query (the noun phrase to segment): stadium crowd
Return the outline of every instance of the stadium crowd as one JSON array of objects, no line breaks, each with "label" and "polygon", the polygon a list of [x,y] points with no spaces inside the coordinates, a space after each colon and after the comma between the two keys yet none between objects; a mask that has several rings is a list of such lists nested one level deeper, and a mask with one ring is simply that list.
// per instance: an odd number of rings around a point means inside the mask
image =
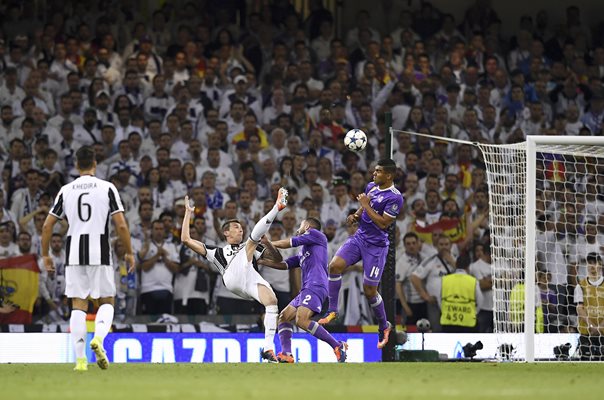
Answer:
[{"label": "stadium crowd", "polygon": [[[604,48],[602,31],[584,26],[578,7],[568,7],[565,20],[550,21],[546,10],[522,17],[514,36],[504,37],[497,14],[486,1],[476,1],[459,21],[426,2],[402,12],[395,31],[383,32],[367,10],[358,10],[354,27],[338,36],[333,15],[318,1],[310,1],[310,13],[304,19],[287,0],[245,11],[213,2],[170,2],[146,15],[131,2],[101,1],[51,1],[42,21],[24,2],[3,2],[1,10],[0,67],[0,166],[2,170],[0,202],[0,258],[39,252],[42,224],[61,185],[75,179],[74,152],[83,144],[95,146],[98,166],[97,175],[114,183],[120,191],[139,261],[138,273],[128,274],[119,240],[113,246],[118,295],[116,314],[122,321],[139,314],[253,314],[257,306],[230,293],[205,261],[178,243],[186,193],[194,200],[195,214],[190,234],[208,243],[221,244],[221,222],[235,217],[249,227],[272,206],[279,186],[288,187],[290,204],[270,229],[271,240],[292,236],[302,217],[319,217],[329,240],[330,258],[356,227],[346,226],[346,216],[359,208],[356,197],[371,179],[373,166],[385,154],[385,111],[393,112],[393,128],[476,142],[509,144],[523,141],[526,135],[602,135]],[[489,243],[489,197],[484,162],[475,147],[397,133],[393,158],[401,170],[394,185],[404,194],[405,206],[396,224],[397,286],[400,314],[409,324],[429,316],[434,330],[439,331],[438,309],[441,277],[453,271],[459,254],[471,254],[470,273],[478,278],[484,298],[478,320],[480,331],[491,331],[493,309]],[[561,257],[543,257],[539,285],[553,331],[573,331],[573,289],[581,278],[566,267],[585,263],[585,249],[603,238],[594,220],[577,211],[575,221],[561,221],[562,208],[575,206],[547,196],[540,204],[544,222],[542,234],[558,236],[549,242]],[[70,314],[63,295],[64,227],[52,237],[51,247],[57,270],[53,275],[42,271],[36,320],[63,321]],[[342,323],[355,325],[371,323],[371,313],[362,293],[362,270],[354,267],[344,276]],[[297,274],[259,267],[262,275],[274,287],[281,310],[300,288]],[[342,137],[351,128],[361,128],[368,136],[368,146],[362,154],[345,150]],[[603,212],[600,191],[576,198],[595,216]],[[563,189],[573,193],[577,188],[570,182]]]}]

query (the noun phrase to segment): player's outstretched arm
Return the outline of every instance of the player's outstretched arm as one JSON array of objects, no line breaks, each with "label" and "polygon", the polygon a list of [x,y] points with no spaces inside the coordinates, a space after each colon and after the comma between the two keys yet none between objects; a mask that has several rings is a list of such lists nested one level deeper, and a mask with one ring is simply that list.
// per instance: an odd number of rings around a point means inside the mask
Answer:
[{"label": "player's outstretched arm", "polygon": [[131,243],[131,239],[129,230],[128,225],[125,219],[123,212],[117,212],[112,215],[112,219],[116,228],[117,235],[120,240],[126,247],[126,251],[125,258],[128,264],[128,272],[133,272],[135,269],[135,259]]},{"label": "player's outstretched arm", "polygon": [[268,267],[281,270],[287,270],[288,268],[287,263],[284,261],[277,261],[266,258],[262,258],[258,260],[258,264]]},{"label": "player's outstretched arm", "polygon": [[205,245],[201,242],[193,239],[190,236],[190,232],[189,228],[191,216],[195,209],[192,205],[191,207],[188,196],[185,196],[185,214],[183,220],[181,232],[181,240],[183,244],[190,248],[197,253],[205,257],[207,253]]},{"label": "player's outstretched arm", "polygon": [[291,238],[288,238],[275,241],[273,241],[269,242],[276,248],[283,249],[287,249],[292,247],[291,242]]},{"label": "player's outstretched arm", "polygon": [[261,240],[261,243],[265,246],[265,250],[262,255],[262,259],[268,259],[274,261],[279,262],[283,260],[283,258],[281,254],[276,247],[272,245],[272,243],[265,237],[267,236],[263,236]]}]

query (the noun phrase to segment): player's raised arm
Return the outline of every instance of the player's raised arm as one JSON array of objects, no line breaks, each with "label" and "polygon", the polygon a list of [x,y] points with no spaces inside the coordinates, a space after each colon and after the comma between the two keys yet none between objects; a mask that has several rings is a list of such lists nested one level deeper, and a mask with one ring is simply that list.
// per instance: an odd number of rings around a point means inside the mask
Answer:
[{"label": "player's raised arm", "polygon": [[194,206],[191,206],[189,200],[188,196],[185,196],[185,214],[183,220],[181,232],[181,240],[183,244],[190,248],[197,253],[203,256],[206,256],[207,252],[205,245],[201,242],[193,239],[190,236],[189,226],[190,224],[191,215],[194,211]]}]

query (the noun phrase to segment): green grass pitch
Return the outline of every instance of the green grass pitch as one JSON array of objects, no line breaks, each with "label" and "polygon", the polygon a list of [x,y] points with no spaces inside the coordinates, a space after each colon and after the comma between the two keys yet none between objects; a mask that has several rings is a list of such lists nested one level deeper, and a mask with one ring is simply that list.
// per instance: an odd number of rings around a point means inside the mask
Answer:
[{"label": "green grass pitch", "polygon": [[306,399],[411,399],[415,400],[438,399],[566,399],[602,399],[603,364],[554,363],[534,364],[454,363],[375,363],[371,364],[296,364],[292,365],[266,364],[112,364],[108,370],[102,371],[93,363],[85,373],[72,372],[72,364],[25,364],[0,365],[0,386],[2,399],[81,399],[85,400],[154,399]]}]

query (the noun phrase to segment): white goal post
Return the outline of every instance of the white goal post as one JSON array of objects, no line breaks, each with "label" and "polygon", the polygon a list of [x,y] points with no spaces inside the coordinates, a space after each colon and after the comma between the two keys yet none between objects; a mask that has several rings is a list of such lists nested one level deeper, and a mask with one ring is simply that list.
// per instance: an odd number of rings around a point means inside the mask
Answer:
[{"label": "white goal post", "polygon": [[[478,147],[486,170],[489,200],[489,220],[493,290],[493,309],[494,329],[499,345],[502,359],[529,362],[558,359],[555,347],[563,346],[572,337],[568,356],[580,355],[583,360],[601,360],[604,355],[604,345],[600,349],[600,359],[579,353],[581,324],[572,290],[587,282],[586,254],[595,252],[601,255],[604,248],[604,137],[586,136],[528,136],[525,142],[512,144],[485,144],[413,132],[391,130],[417,136]],[[583,318],[583,331],[590,320]],[[596,304],[604,309],[604,304]],[[592,335],[584,333],[581,337]]]},{"label": "white goal post", "polygon": [[[490,159],[494,149],[507,149],[512,152],[517,151],[522,152],[524,146],[526,164],[525,193],[524,203],[525,209],[524,222],[525,226],[524,277],[525,292],[524,299],[524,338],[523,349],[518,349],[520,354],[524,354],[524,361],[529,362],[535,361],[535,313],[536,307],[535,300],[536,286],[535,265],[537,261],[536,249],[537,239],[536,235],[537,215],[537,153],[557,154],[565,156],[591,158],[604,158],[604,137],[580,136],[527,136],[526,142],[515,145],[490,145],[478,144],[485,157],[487,165],[487,173],[489,180],[489,190],[493,189],[493,171],[498,167]],[[491,211],[499,205],[494,200],[491,204]],[[516,174],[522,175],[522,171],[515,171]],[[517,198],[522,204],[522,197]]]}]

